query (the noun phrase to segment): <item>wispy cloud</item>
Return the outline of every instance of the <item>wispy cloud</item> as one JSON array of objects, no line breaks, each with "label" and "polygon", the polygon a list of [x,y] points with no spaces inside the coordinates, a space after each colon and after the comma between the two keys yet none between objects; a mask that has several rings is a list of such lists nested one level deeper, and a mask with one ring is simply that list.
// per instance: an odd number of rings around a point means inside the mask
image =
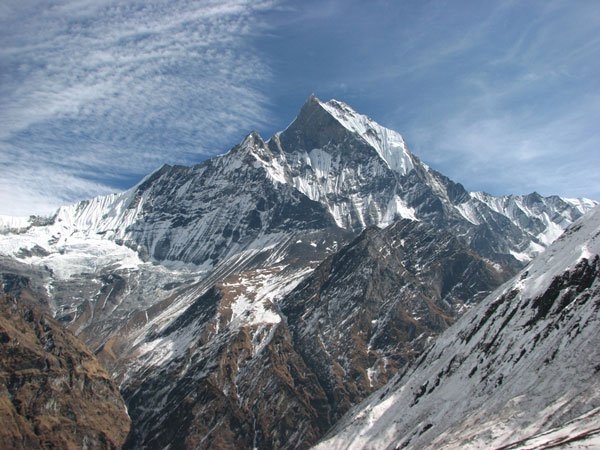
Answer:
[{"label": "wispy cloud", "polygon": [[433,53],[423,60],[428,64],[416,75],[427,76],[432,73],[445,73],[446,77],[440,77],[439,90],[433,89],[437,97],[423,98],[429,106],[416,108],[407,128],[416,151],[436,168],[472,189],[482,189],[497,194],[530,192],[536,190],[546,194],[600,197],[600,184],[596,171],[600,164],[600,139],[596,125],[600,119],[600,93],[597,82],[600,76],[600,7],[595,2],[553,2],[506,2],[490,11],[485,20],[464,24],[464,37],[449,38],[448,47],[456,50],[449,61],[444,51],[438,60]]},{"label": "wispy cloud", "polygon": [[57,1],[27,1],[4,4],[0,22],[0,97],[0,161],[11,181],[4,180],[0,194],[0,213],[47,212],[62,203],[120,188],[165,162],[187,163],[200,160],[241,138],[240,133],[261,126],[268,117],[262,86],[270,79],[270,70],[252,45],[252,39],[266,28],[256,15],[275,4],[271,1],[234,0],[222,1],[161,0],[117,2],[105,0]]},{"label": "wispy cloud", "polygon": [[600,120],[600,4],[595,1],[545,0],[488,2],[421,0],[392,1],[330,0],[200,0],[56,0],[26,0],[0,3],[0,163],[10,177],[0,182],[0,213],[48,211],[59,204],[127,187],[164,162],[188,164],[224,151],[254,128],[268,134],[287,125],[309,93],[342,99],[384,124],[405,134],[409,146],[429,164],[469,188],[498,194],[537,191],[546,194],[600,197],[600,182],[595,169],[600,166],[598,124]]},{"label": "wispy cloud", "polygon": [[592,118],[597,116],[600,98],[596,97],[581,105],[578,112],[565,113],[553,118],[547,116],[539,117],[530,113],[507,112],[493,117],[489,115],[476,116],[480,109],[470,109],[467,104],[464,110],[435,125],[413,129],[413,137],[420,145],[416,152],[422,154],[429,163],[454,179],[463,182],[469,189],[486,191],[497,194],[540,192],[546,195],[555,194],[570,196],[594,196],[600,194],[600,186],[597,175],[600,163],[597,150],[600,146],[600,137],[589,132]]}]

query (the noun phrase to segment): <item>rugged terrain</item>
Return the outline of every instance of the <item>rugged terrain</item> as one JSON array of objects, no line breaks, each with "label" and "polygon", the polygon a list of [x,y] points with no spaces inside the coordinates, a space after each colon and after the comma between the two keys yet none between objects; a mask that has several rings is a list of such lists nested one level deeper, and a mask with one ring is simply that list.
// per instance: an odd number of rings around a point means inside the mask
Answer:
[{"label": "rugged terrain", "polygon": [[600,208],[576,223],[518,276],[498,289],[440,336],[432,347],[407,370],[402,371],[387,385],[349,413],[318,448],[328,449],[343,448],[548,448],[561,444],[593,448],[600,443],[600,340],[598,332],[600,321]]},{"label": "rugged terrain", "polygon": [[23,295],[19,298],[2,294],[0,298],[0,392],[0,440],[3,449],[80,448],[115,449],[121,448],[128,434],[131,423],[123,400],[116,385],[94,355],[75,337],[47,314],[32,300]]},{"label": "rugged terrain", "polygon": [[254,131],[227,153],[192,167],[164,166],[127,191],[60,208],[52,218],[0,219],[0,272],[4,275],[3,290],[11,291],[20,279],[52,310],[55,317],[89,345],[118,381],[133,422],[128,447],[243,448],[305,448],[316,441],[353,405],[361,401],[422,352],[430,341],[541,251],[596,203],[589,200],[530,195],[499,197],[470,192],[421,162],[406,146],[401,136],[337,101],[321,102],[312,95],[288,128],[265,141]]},{"label": "rugged terrain", "polygon": [[[369,228],[349,245],[320,264],[313,273],[282,299],[272,295],[274,280],[281,280],[277,273],[262,272],[264,279],[258,283],[260,273],[245,273],[229,277],[202,296],[176,321],[152,338],[145,353],[149,359],[125,384],[124,395],[129,401],[130,412],[153,438],[143,441],[157,447],[183,438],[169,433],[173,427],[157,427],[155,413],[146,409],[147,404],[169,405],[161,413],[161,420],[177,422],[180,418],[179,404],[193,404],[198,423],[216,409],[227,411],[226,417],[202,428],[187,429],[185,444],[209,446],[225,441],[226,446],[243,447],[253,443],[261,448],[302,448],[326,431],[345,411],[379,386],[423,348],[430,338],[446,328],[465,307],[465,298],[474,303],[507,277],[506,273],[474,252],[450,234],[437,232],[433,226],[405,219],[383,230]],[[167,341],[170,348],[186,350],[153,367],[157,349],[164,348]],[[224,429],[233,434],[230,441],[225,440]],[[267,307],[256,301],[272,298]]]}]

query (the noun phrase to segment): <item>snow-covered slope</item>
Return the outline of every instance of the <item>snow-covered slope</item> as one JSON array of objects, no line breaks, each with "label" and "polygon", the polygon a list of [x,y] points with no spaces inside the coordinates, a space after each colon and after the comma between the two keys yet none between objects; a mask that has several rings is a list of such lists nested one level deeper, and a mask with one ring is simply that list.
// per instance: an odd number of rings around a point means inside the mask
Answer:
[{"label": "snow-covered slope", "polygon": [[415,163],[411,154],[408,150],[402,137],[399,133],[381,126],[366,116],[360,114],[355,111],[346,104],[336,100],[331,100],[325,103],[320,103],[322,107],[334,117],[345,127],[349,130],[361,136],[376,150],[378,154],[387,164],[390,168],[401,175],[405,175],[414,168]]},{"label": "snow-covered slope", "polygon": [[579,435],[584,442],[597,442],[600,431],[600,376],[600,206],[570,227],[563,235],[514,279],[501,287],[438,338],[433,346],[413,365],[349,413],[317,448],[327,449],[348,448],[488,448],[504,446],[519,448],[524,444],[576,441]]}]

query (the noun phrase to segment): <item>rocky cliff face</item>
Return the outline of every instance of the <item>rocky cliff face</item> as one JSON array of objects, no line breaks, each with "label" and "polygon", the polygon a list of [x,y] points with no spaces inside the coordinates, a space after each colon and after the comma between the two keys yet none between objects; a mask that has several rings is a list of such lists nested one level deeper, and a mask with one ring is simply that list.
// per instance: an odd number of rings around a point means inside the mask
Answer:
[{"label": "rocky cliff face", "polygon": [[328,259],[279,304],[292,333],[296,345],[330,395],[331,411],[344,410],[384,384],[396,371],[423,351],[432,338],[448,327],[465,310],[477,303],[513,273],[511,269],[492,263],[468,247],[453,235],[428,224],[404,219],[384,229],[369,228],[348,246]]},{"label": "rocky cliff face", "polygon": [[317,449],[350,448],[546,448],[560,444],[593,448],[600,443],[600,379],[598,375],[600,359],[598,329],[600,325],[600,209],[596,209],[574,224],[543,254],[511,281],[502,286],[440,336],[435,342],[409,369],[398,374],[392,381],[344,418]]},{"label": "rocky cliff face", "polygon": [[47,314],[42,312],[31,302],[2,294],[0,298],[0,391],[0,440],[4,449],[64,448],[83,448],[116,449],[121,447],[129,431],[130,421],[125,405],[116,385],[97,360],[84,345]]},{"label": "rocky cliff face", "polygon": [[21,277],[31,280],[30,291],[44,300],[59,321],[85,340],[119,382],[134,422],[128,446],[222,447],[303,448],[314,442],[352,405],[383,384],[398,369],[421,353],[426,343],[553,240],[557,234],[594,205],[591,201],[537,196],[494,197],[469,191],[426,166],[408,151],[402,137],[337,101],[322,102],[311,96],[290,127],[266,141],[253,132],[229,152],[193,167],[165,166],[128,191],[64,207],[51,219],[0,222],[0,264],[4,290],[19,290]]}]

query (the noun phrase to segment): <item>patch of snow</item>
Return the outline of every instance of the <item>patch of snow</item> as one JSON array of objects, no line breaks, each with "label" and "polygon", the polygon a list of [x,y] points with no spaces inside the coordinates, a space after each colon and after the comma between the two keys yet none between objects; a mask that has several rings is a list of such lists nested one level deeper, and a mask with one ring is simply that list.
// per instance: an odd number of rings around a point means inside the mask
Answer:
[{"label": "patch of snow", "polygon": [[522,262],[527,262],[531,261],[531,256],[528,255],[530,254],[523,252],[518,252],[511,250],[510,253],[514,258]]},{"label": "patch of snow", "polygon": [[480,223],[478,216],[471,203],[469,202],[465,202],[454,206],[464,218],[470,222],[475,225],[479,225]]},{"label": "patch of snow", "polygon": [[558,224],[554,222],[548,217],[547,213],[543,213],[542,218],[546,228],[543,232],[537,235],[537,238],[546,246],[550,245],[553,242],[564,232],[563,228]]},{"label": "patch of snow", "polygon": [[313,149],[308,153],[308,157],[306,162],[311,166],[318,180],[326,180],[329,176],[330,172],[332,168],[332,156],[324,150],[320,149]]},{"label": "patch of snow", "polygon": [[599,204],[597,201],[586,198],[567,198],[561,197],[563,201],[568,203],[577,208],[579,212],[583,214],[585,213]]},{"label": "patch of snow", "polygon": [[0,215],[0,233],[3,233],[15,231],[19,232],[19,231],[27,229],[31,224],[31,217],[17,217],[2,215]]},{"label": "patch of snow", "polygon": [[287,182],[285,171],[285,169],[279,160],[275,158],[270,158],[270,162],[266,162],[260,158],[258,156],[254,155],[257,160],[257,164],[259,164],[265,168],[267,172],[268,177],[272,180],[278,183],[282,184],[286,184]]},{"label": "patch of snow", "polygon": [[389,225],[399,218],[404,218],[412,220],[418,220],[416,216],[416,212],[413,208],[408,206],[398,195],[394,195],[392,199],[388,203],[387,208],[385,214],[378,226],[385,227]]},{"label": "patch of snow", "polygon": [[263,324],[267,323],[274,324],[281,322],[281,317],[272,310],[267,308],[265,302],[260,300],[254,301],[243,295],[239,295],[231,306],[232,314],[232,323],[240,325],[255,324]]}]

